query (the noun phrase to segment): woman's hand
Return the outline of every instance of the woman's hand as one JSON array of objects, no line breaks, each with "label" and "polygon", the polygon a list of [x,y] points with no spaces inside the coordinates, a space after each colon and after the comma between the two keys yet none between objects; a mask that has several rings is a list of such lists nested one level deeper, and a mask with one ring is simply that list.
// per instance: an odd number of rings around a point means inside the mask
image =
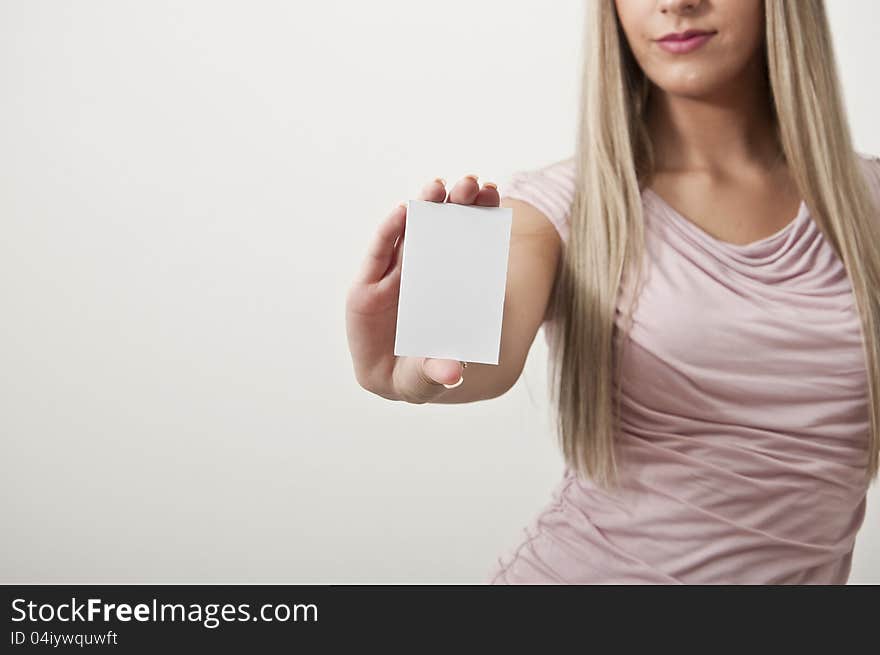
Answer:
[{"label": "woman's hand", "polygon": [[[346,296],[346,330],[356,379],[363,388],[386,398],[414,403],[425,403],[464,381],[464,364],[456,360],[397,356],[393,355],[395,338],[402,258],[402,249],[406,218],[406,207],[401,203],[381,222],[371,242],[361,268]],[[439,178],[424,187],[419,196],[421,200],[483,206],[499,206],[500,198],[496,185],[488,183],[480,188],[476,176],[465,176],[452,188],[447,201],[444,181]],[[450,253],[450,265],[454,265],[454,253]]]}]

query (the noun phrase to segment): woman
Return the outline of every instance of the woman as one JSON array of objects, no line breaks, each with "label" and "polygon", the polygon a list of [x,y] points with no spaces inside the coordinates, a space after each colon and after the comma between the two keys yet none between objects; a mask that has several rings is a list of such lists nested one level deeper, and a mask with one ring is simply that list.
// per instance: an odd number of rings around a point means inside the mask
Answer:
[{"label": "woman", "polygon": [[[363,387],[386,398],[411,402],[467,402],[501,395],[518,379],[537,330],[543,325],[550,349],[552,391],[565,470],[551,501],[525,529],[524,539],[497,560],[486,581],[494,583],[844,584],[848,579],[855,539],[864,517],[868,485],[877,476],[880,429],[880,159],[853,150],[838,85],[824,3],[820,0],[620,0],[589,2],[578,151],[571,159],[515,174],[504,188],[503,203],[514,211],[499,367],[443,360],[392,357],[405,209],[396,208],[380,227],[363,267],[347,298],[347,327],[356,377]],[[498,188],[467,176],[446,193],[442,179],[425,186],[421,199],[497,206]]]}]

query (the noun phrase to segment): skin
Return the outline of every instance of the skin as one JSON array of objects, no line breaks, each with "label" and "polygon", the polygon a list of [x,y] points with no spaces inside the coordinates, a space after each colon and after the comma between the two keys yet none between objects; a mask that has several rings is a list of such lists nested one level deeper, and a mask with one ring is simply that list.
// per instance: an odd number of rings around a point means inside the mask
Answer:
[{"label": "skin", "polygon": [[[646,117],[654,144],[657,167],[649,186],[675,210],[715,238],[737,244],[751,243],[783,228],[796,214],[801,200],[784,163],[780,163],[773,140],[769,97],[762,69],[764,34],[763,0],[616,0],[614,5],[630,48],[653,86]],[[415,403],[460,403],[493,398],[505,393],[519,377],[547,309],[561,249],[558,233],[547,217],[526,202],[500,198],[496,187],[473,176],[462,177],[447,194],[445,182],[439,178],[426,184],[417,197],[425,201],[512,207],[513,213],[499,366],[470,363],[465,369],[459,361],[393,356],[400,280],[402,243],[406,224],[406,206],[396,206],[377,227],[362,264],[346,295],[346,330],[356,381],[366,390],[389,399]],[[655,40],[668,33],[692,28],[716,30],[716,35],[700,49],[682,56],[662,50]]]},{"label": "skin", "polygon": [[[530,347],[545,315],[561,245],[557,231],[545,216],[525,202],[507,199],[501,204],[497,188],[491,183],[479,184],[477,176],[466,176],[457,182],[447,196],[444,180],[437,179],[425,185],[418,197],[423,200],[471,205],[512,207],[513,213],[499,361],[498,365],[469,363],[465,369],[459,361],[418,357],[397,357],[393,355],[401,270],[401,238],[405,232],[406,210],[404,205],[396,206],[378,227],[359,272],[349,289],[346,299],[346,329],[355,377],[363,388],[385,398],[413,403],[462,403],[495,398],[506,392],[520,376]],[[458,383],[453,389],[445,387]]]},{"label": "skin", "polygon": [[[797,212],[801,198],[785,164],[779,159],[772,131],[771,98],[765,78],[765,25],[763,0],[615,0],[615,8],[633,55],[653,86],[646,119],[654,141],[657,169],[648,185],[673,208],[715,238],[735,244],[747,244],[772,234],[789,224]],[[662,49],[656,41],[664,34],[692,29],[715,30],[715,36],[697,50],[684,54],[672,54]]]}]

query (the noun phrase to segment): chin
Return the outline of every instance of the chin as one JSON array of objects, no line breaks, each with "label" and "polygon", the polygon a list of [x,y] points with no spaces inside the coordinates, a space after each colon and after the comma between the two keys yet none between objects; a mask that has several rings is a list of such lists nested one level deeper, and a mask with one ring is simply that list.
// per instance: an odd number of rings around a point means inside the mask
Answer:
[{"label": "chin", "polygon": [[724,86],[724,80],[719,76],[703,71],[687,71],[660,81],[656,84],[670,95],[694,98],[711,95]]}]

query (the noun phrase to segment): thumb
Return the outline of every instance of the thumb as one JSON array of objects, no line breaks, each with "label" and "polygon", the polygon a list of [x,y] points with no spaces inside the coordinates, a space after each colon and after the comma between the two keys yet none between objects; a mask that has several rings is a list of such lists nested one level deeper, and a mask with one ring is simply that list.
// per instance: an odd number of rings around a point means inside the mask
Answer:
[{"label": "thumb", "polygon": [[455,388],[463,382],[463,369],[467,364],[458,360],[440,359],[425,357],[422,361],[422,368],[425,374],[431,379],[441,384],[448,389]]},{"label": "thumb", "polygon": [[426,357],[404,357],[400,363],[400,368],[395,375],[397,379],[395,386],[401,399],[411,403],[418,404],[426,403],[450,388],[454,388],[463,382],[463,367],[461,361]]}]

